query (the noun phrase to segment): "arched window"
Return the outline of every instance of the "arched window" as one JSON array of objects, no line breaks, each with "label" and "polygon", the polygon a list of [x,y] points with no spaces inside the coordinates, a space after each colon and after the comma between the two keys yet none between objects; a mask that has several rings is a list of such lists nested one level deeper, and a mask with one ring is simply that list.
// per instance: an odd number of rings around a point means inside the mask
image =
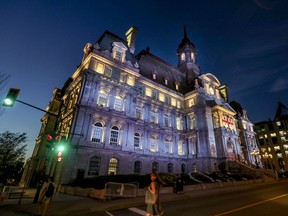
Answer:
[{"label": "arched window", "polygon": [[168,173],[173,173],[173,164],[172,163],[168,163]]},{"label": "arched window", "polygon": [[134,148],[141,148],[140,141],[140,137],[141,137],[139,133],[135,133],[134,136]]},{"label": "arched window", "polygon": [[108,175],[115,175],[117,174],[118,164],[118,160],[115,158],[111,158],[109,162],[108,173]]},{"label": "arched window", "polygon": [[150,151],[153,152],[157,152],[158,150],[157,140],[155,136],[151,136],[150,139]]},{"label": "arched window", "polygon": [[196,122],[195,115],[193,114],[189,116],[189,123],[190,129],[196,129]]},{"label": "arched window", "polygon": [[181,164],[181,171],[182,173],[186,173],[186,165],[185,164]]},{"label": "arched window", "polygon": [[97,156],[94,156],[90,158],[88,173],[88,175],[99,175],[100,168],[101,158]]},{"label": "arched window", "polygon": [[182,62],[185,61],[185,53],[181,53],[181,60]]},{"label": "arched window", "polygon": [[158,162],[153,162],[152,165],[152,171],[154,172],[158,172],[159,170],[159,166]]},{"label": "arched window", "polygon": [[117,126],[113,126],[111,129],[110,142],[111,145],[118,145],[119,139],[118,141],[119,137],[119,128]]},{"label": "arched window", "polygon": [[98,102],[96,103],[100,106],[107,107],[108,95],[107,91],[106,91],[102,89],[99,91]]},{"label": "arched window", "polygon": [[141,161],[135,161],[134,166],[134,173],[136,174],[140,174],[141,172],[142,165]]},{"label": "arched window", "polygon": [[94,124],[92,134],[91,141],[97,143],[101,143],[102,140],[103,128],[102,124],[100,122],[96,122],[98,123]]},{"label": "arched window", "polygon": [[123,98],[121,96],[117,95],[116,96],[115,98],[114,109],[118,111],[122,111],[123,102]]}]

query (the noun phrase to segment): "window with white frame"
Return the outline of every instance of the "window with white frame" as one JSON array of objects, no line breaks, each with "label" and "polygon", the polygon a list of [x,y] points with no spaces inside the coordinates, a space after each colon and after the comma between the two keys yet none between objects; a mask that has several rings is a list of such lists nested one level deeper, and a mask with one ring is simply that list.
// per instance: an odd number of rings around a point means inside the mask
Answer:
[{"label": "window with white frame", "polygon": [[165,153],[172,153],[172,144],[171,140],[167,138],[166,140],[165,138],[165,145],[164,143],[165,148],[165,150],[164,148]]},{"label": "window with white frame", "polygon": [[139,133],[135,133],[134,136],[134,148],[141,148],[140,143],[140,137],[141,137]]},{"label": "window with white frame", "polygon": [[178,141],[178,155],[184,155],[184,148],[183,141],[179,140],[181,141]]},{"label": "window with white frame", "polygon": [[165,127],[170,127],[171,125],[171,119],[169,115],[165,114],[164,117],[164,123]]},{"label": "window with white frame", "polygon": [[118,145],[119,133],[119,128],[117,126],[113,126],[111,129],[110,142],[111,145]]},{"label": "window with white frame", "polygon": [[89,166],[88,171],[88,175],[99,175],[101,160],[101,158],[97,156],[94,156],[90,158]]},{"label": "window with white frame", "polygon": [[189,154],[193,155],[197,155],[197,137],[195,136],[191,137],[189,139]]},{"label": "window with white frame", "polygon": [[111,158],[109,161],[108,171],[108,175],[115,175],[117,174],[118,166],[118,159],[114,158]]},{"label": "window with white frame", "polygon": [[157,140],[155,136],[151,136],[150,139],[150,151],[153,152],[157,152],[158,150]]},{"label": "window with white frame", "polygon": [[99,91],[98,100],[97,104],[100,106],[102,106],[107,107],[108,95],[107,91],[106,91],[102,89]]},{"label": "window with white frame", "polygon": [[102,123],[98,122],[93,125],[93,129],[92,134],[91,141],[97,143],[101,143],[103,131],[103,127]]},{"label": "window with white frame", "polygon": [[118,111],[122,111],[123,102],[123,98],[119,95],[116,95],[114,105],[114,109]]},{"label": "window with white frame", "polygon": [[182,126],[182,118],[180,117],[176,117],[176,126],[177,130],[182,130],[183,129]]}]

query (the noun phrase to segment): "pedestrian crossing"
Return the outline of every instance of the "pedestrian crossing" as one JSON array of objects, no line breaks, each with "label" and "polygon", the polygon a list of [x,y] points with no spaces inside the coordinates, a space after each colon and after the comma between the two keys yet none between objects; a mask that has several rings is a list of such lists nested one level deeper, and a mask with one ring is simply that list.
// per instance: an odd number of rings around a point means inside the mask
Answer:
[{"label": "pedestrian crossing", "polygon": [[111,212],[107,212],[106,210],[106,214],[110,216],[137,216],[141,215],[144,216],[146,215],[146,211],[143,210],[135,207],[131,207],[131,208],[119,210],[113,211]]}]

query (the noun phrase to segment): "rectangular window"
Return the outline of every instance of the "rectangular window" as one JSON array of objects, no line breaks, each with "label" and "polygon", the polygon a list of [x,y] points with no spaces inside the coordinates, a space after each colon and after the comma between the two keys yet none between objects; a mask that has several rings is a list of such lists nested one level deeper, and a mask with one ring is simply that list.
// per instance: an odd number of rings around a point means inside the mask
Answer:
[{"label": "rectangular window", "polygon": [[118,131],[111,131],[110,143],[113,145],[117,145],[118,143]]},{"label": "rectangular window", "polygon": [[146,94],[145,92],[146,96],[152,97],[152,90],[150,88],[146,87]]},{"label": "rectangular window", "polygon": [[152,99],[155,99],[156,101],[157,97],[157,92],[153,90],[152,93]]},{"label": "rectangular window", "polygon": [[165,98],[164,94],[160,93],[159,94],[159,99],[161,102],[165,102]]},{"label": "rectangular window", "polygon": [[112,69],[106,66],[105,69],[105,73],[104,74],[109,77],[111,77],[112,71]]},{"label": "rectangular window", "polygon": [[93,133],[91,141],[96,143],[100,143],[101,142],[102,128],[100,127],[95,127],[93,131]]},{"label": "rectangular window", "polygon": [[134,116],[138,119],[142,119],[142,108],[140,107],[136,107],[136,116]]},{"label": "rectangular window", "polygon": [[140,137],[134,136],[134,146],[135,148],[139,148],[140,146]]},{"label": "rectangular window", "polygon": [[126,74],[125,73],[122,73],[121,72],[120,77],[119,81],[123,83],[127,82],[126,81]]},{"label": "rectangular window", "polygon": [[170,104],[170,97],[169,96],[165,96],[165,102],[166,104]]},{"label": "rectangular window", "polygon": [[116,52],[115,59],[122,62],[122,52],[118,50],[116,50]]},{"label": "rectangular window", "polygon": [[134,77],[130,76],[128,76],[127,80],[127,84],[131,86],[134,86],[135,81]]},{"label": "rectangular window", "polygon": [[170,127],[170,117],[166,115],[164,117],[164,123],[165,127]]},{"label": "rectangular window", "polygon": [[176,107],[176,99],[172,98],[171,99],[171,105]]},{"label": "rectangular window", "polygon": [[104,74],[104,64],[100,63],[97,64],[96,72],[101,73],[99,74]]},{"label": "rectangular window", "polygon": [[157,123],[157,113],[153,111],[151,111],[150,114],[150,122],[153,123]]}]

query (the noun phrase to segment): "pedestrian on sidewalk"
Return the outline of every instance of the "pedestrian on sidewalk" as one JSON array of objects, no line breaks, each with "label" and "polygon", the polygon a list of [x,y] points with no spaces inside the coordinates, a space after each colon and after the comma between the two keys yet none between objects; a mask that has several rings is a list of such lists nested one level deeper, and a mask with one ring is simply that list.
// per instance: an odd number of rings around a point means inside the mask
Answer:
[{"label": "pedestrian on sidewalk", "polygon": [[[146,212],[146,216],[152,216],[154,215],[159,216],[163,215],[164,212],[160,204],[159,196],[159,192],[161,185],[161,183],[158,176],[155,172],[152,172],[150,176],[151,182],[147,189],[147,193],[145,203],[146,201],[147,207]],[[147,199],[147,195],[150,194],[149,196],[153,197],[153,202],[149,202]]]},{"label": "pedestrian on sidewalk", "polygon": [[181,175],[180,174],[177,176],[176,185],[176,191],[178,194],[183,193],[183,189],[184,183]]},{"label": "pedestrian on sidewalk", "polygon": [[[46,216],[47,212],[53,196],[55,190],[54,179],[53,177],[49,177],[48,180],[48,182],[44,182],[44,183],[40,191],[40,193],[39,197],[37,210],[40,215],[45,216]],[[41,215],[42,205],[43,203],[44,205],[43,215],[42,213]]]}]

